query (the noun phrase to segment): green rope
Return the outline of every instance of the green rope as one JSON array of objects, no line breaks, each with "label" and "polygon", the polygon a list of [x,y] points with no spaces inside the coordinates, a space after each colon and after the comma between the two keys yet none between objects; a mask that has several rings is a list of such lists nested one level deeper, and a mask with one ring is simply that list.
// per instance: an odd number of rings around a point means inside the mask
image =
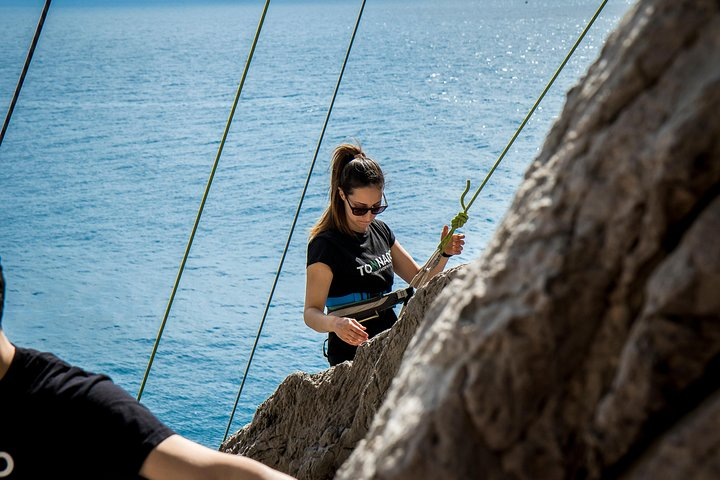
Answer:
[{"label": "green rope", "polygon": [[446,247],[456,229],[462,227],[468,219],[468,211],[499,165],[545,96],[591,27],[604,8],[608,0],[603,0],[593,16],[588,23],[540,95],[504,149],[467,205],[465,204],[464,199],[470,188],[470,180],[467,180],[466,188],[463,193],[460,200],[462,211],[458,213],[451,223],[452,227],[448,234],[442,239],[437,248],[441,251]]},{"label": "green rope", "polygon": [[10,104],[1,130],[0,131],[0,146],[1,146],[11,119],[12,115],[25,79],[28,70],[44,24],[51,2],[51,0],[46,0],[37,25],[30,47]]},{"label": "green rope", "polygon": [[274,280],[264,311],[252,349],[245,370],[226,429],[222,442],[226,442],[249,371],[272,300],[293,234],[312,174],[337,95],[362,16],[366,0],[362,0],[356,21],[345,56],[324,122],[311,163],[296,211]]},{"label": "green rope", "polygon": [[467,213],[463,212],[459,212],[456,216],[451,222],[451,225],[453,229],[457,229],[462,227],[467,221],[469,217]]},{"label": "green rope", "polygon": [[221,140],[215,159],[190,236],[174,284],[170,298],[154,344],[152,352],[137,396],[138,402],[141,398],[167,321],[167,320],[184,270],[205,205],[219,162],[229,131],[239,100],[259,38],[269,5],[270,0],[266,0],[261,16],[243,72]]}]

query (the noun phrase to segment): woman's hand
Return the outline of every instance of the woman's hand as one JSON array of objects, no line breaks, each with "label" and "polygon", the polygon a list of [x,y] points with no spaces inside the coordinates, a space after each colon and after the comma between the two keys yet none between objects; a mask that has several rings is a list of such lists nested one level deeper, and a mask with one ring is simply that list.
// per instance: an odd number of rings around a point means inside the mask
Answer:
[{"label": "woman's hand", "polygon": [[[463,249],[465,234],[453,234],[451,240],[447,244],[444,249],[444,253],[447,255],[457,255],[461,253]],[[443,228],[441,236],[441,240],[448,236],[449,228],[446,224]]]},{"label": "woman's hand", "polygon": [[331,316],[334,321],[334,325],[333,332],[341,339],[345,342],[351,345],[357,346],[368,340],[368,335],[365,331],[366,327],[361,324],[355,319],[343,317],[337,317]]}]

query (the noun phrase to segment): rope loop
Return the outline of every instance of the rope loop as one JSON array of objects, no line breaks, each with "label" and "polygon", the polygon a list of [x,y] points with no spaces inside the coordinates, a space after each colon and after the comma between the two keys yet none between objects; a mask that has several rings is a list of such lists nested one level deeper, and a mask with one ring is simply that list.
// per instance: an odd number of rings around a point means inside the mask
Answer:
[{"label": "rope loop", "polygon": [[452,219],[451,224],[452,229],[455,230],[459,228],[462,228],[468,220],[469,219],[469,215],[465,212],[460,212]]}]

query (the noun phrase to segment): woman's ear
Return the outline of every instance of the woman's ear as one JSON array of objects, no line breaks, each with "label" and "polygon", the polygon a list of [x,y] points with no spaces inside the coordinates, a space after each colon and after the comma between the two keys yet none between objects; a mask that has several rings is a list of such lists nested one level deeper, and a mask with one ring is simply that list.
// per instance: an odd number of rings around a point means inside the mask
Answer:
[{"label": "woman's ear", "polygon": [[338,192],[340,196],[343,201],[346,201],[345,193],[343,191],[339,186],[338,188]]}]

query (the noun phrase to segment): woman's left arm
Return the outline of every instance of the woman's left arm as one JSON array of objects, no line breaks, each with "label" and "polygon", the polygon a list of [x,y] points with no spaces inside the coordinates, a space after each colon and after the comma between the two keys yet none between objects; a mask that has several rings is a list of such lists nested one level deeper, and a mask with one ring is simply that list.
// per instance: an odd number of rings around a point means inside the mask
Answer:
[{"label": "woman's left arm", "polygon": [[409,284],[413,278],[419,271],[420,267],[409,254],[400,244],[397,239],[391,248],[392,261],[394,272]]},{"label": "woman's left arm", "polygon": [[[409,284],[419,271],[420,267],[403,247],[396,240],[391,249],[394,271],[404,280]],[[453,236],[444,249],[444,253],[450,256],[460,254],[463,250],[465,234],[453,234]],[[438,265],[432,270],[431,277],[432,277],[443,271],[447,263],[449,257],[441,256]],[[445,237],[449,232],[449,228],[446,224],[442,230],[441,239]]]}]

